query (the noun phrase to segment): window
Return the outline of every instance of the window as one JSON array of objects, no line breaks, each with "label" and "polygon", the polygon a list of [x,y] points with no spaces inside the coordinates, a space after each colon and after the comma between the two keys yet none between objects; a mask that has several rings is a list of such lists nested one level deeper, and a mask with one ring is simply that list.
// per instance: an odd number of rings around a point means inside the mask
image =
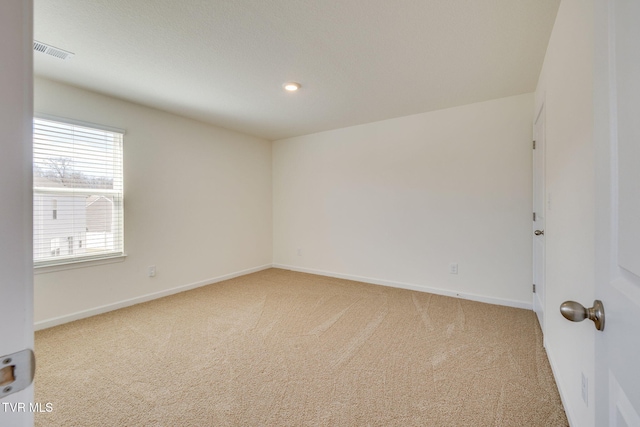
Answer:
[{"label": "window", "polygon": [[34,265],[38,267],[118,256],[124,255],[122,142],[124,132],[91,127],[86,125],[65,122],[47,118],[35,118],[34,123],[34,220]]}]

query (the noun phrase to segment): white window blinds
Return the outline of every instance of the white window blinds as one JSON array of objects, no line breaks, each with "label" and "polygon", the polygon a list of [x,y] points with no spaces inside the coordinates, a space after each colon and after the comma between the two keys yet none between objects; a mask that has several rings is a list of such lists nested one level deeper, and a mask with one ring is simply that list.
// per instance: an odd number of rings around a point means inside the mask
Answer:
[{"label": "white window blinds", "polygon": [[34,266],[42,266],[59,264],[124,255],[123,186],[123,168],[122,133],[45,119],[35,118],[34,123],[34,203]]}]

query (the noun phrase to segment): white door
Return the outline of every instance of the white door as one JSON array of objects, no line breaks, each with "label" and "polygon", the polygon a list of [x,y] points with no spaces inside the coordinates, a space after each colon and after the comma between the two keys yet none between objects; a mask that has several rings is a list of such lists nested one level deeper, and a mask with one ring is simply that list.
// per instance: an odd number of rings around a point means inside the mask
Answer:
[{"label": "white door", "polygon": [[545,228],[545,125],[545,109],[543,104],[536,118],[534,129],[534,133],[535,147],[533,153],[534,186],[533,191],[533,227],[532,231],[533,235],[533,281],[535,288],[533,306],[541,327],[544,332],[545,290],[545,238],[543,232]]},{"label": "white door", "polygon": [[640,426],[640,24],[640,0],[609,0],[595,2],[596,35],[594,81],[594,132],[596,153],[596,298],[603,301],[605,312],[605,328],[603,332],[596,332],[595,349],[596,373],[596,426]]},{"label": "white door", "polygon": [[[33,349],[33,322],[32,305],[33,301],[32,234],[31,158],[32,100],[32,0],[0,0],[0,119],[0,315],[0,356],[11,354],[25,349]],[[33,426],[33,419],[30,404],[33,399],[33,385],[26,389],[0,399],[0,426]],[[9,358],[1,358],[0,367],[5,369],[2,376],[5,382],[18,375],[9,375],[6,369],[14,365],[3,363]],[[10,385],[4,384],[0,389],[0,397]]]}]

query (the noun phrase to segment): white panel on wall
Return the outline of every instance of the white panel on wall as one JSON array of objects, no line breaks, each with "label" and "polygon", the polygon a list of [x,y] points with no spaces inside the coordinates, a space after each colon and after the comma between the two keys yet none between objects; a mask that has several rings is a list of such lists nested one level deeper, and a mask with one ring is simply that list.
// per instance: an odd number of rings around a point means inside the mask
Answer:
[{"label": "white panel on wall", "polygon": [[[207,281],[272,264],[271,142],[184,118],[157,110],[42,79],[35,79],[35,108],[37,112],[125,129],[124,150],[125,261],[116,263],[35,275],[35,317],[37,323],[76,317],[82,314],[103,310],[106,305],[121,306],[123,302],[140,300],[185,286],[203,284]],[[148,277],[148,266],[156,266],[156,277]]]},{"label": "white panel on wall", "polygon": [[[394,119],[274,142],[273,160],[274,204],[274,261],[276,265],[362,277],[468,295],[489,297],[507,304],[531,307],[531,151],[533,94],[527,94],[498,100]],[[458,275],[448,274],[451,261],[459,265]]]},{"label": "white panel on wall", "polygon": [[[546,253],[546,305],[549,315],[545,317],[545,346],[571,426],[594,426],[594,387],[589,387],[583,399],[582,377],[587,384],[595,384],[594,371],[594,326],[585,322],[574,324],[559,316],[559,306],[565,300],[575,300],[589,306],[594,299],[594,267],[596,249],[594,237],[595,213],[595,171],[593,133],[593,79],[594,1],[562,0],[547,51],[536,94],[537,107],[544,101],[546,116],[546,186],[548,207],[545,227]],[[574,357],[576,348],[582,348],[580,359]]]}]

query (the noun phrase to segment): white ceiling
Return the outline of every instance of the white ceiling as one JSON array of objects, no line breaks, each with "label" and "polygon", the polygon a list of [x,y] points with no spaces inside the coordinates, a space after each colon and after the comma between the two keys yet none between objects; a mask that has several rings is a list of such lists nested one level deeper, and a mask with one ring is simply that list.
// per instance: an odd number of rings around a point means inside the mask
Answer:
[{"label": "white ceiling", "polygon": [[[90,0],[35,0],[34,39],[77,54],[72,60],[64,61],[38,53],[34,55],[35,74],[264,138],[274,140],[534,91],[560,0]],[[283,92],[282,83],[293,80],[302,83],[302,89],[296,94]]]}]

